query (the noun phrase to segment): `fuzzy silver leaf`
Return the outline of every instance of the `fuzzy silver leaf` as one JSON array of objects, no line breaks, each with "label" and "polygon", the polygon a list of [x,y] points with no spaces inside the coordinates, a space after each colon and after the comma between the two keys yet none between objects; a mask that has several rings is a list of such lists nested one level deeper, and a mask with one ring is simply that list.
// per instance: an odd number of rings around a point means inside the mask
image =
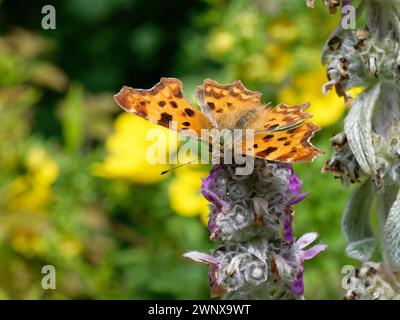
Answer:
[{"label": "fuzzy silver leaf", "polygon": [[375,248],[375,244],[376,244],[374,236],[370,223],[370,214],[373,195],[371,183],[368,179],[353,192],[348,201],[343,214],[341,225],[344,236],[349,245],[346,249],[346,253],[351,257],[363,261],[370,259]]},{"label": "fuzzy silver leaf", "polygon": [[387,257],[395,271],[400,271],[400,192],[399,192],[396,199],[393,203],[386,220],[383,231],[384,231],[383,240],[385,244]]},{"label": "fuzzy silver leaf", "polygon": [[367,174],[375,177],[377,173],[375,152],[372,141],[372,123],[371,125],[373,111],[380,94],[380,83],[358,97],[350,110],[348,115],[345,120],[344,130],[346,134],[350,147],[362,170]]}]

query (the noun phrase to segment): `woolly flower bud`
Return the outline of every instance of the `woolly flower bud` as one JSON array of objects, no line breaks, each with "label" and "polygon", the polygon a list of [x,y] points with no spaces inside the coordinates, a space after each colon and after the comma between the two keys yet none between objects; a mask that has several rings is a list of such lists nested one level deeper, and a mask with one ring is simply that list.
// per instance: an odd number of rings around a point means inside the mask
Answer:
[{"label": "woolly flower bud", "polygon": [[209,266],[209,276],[212,296],[221,296],[228,299],[301,299],[304,291],[304,286],[302,277],[304,269],[304,260],[310,259],[327,248],[323,245],[317,245],[306,250],[302,250],[316,239],[317,234],[311,233],[303,236],[292,246],[282,240],[268,241],[264,239],[260,239],[244,243],[227,243],[216,249],[211,255],[195,252],[188,252],[183,256],[205,263]]},{"label": "woolly flower bud", "polygon": [[345,295],[345,300],[400,300],[400,293],[399,288],[391,282],[388,276],[384,271],[381,263],[365,262],[360,269],[356,269],[354,275],[348,278],[347,284],[348,290]]},{"label": "woolly flower bud", "polygon": [[187,253],[183,256],[208,264],[209,270],[209,278],[212,296],[218,296],[228,299],[302,299],[304,288],[303,284],[304,260],[310,259],[325,249],[325,245],[318,245],[306,250],[302,250],[316,239],[317,234],[313,233],[307,234],[295,242],[292,226],[293,210],[291,206],[301,201],[306,196],[301,191],[301,183],[293,171],[291,165],[272,162],[255,158],[254,169],[251,174],[245,176],[236,174],[237,165],[215,165],[207,178],[203,180],[201,191],[204,196],[210,203],[210,212],[209,229],[213,240],[220,239],[224,243],[209,255],[195,251]]},{"label": "woolly flower bud", "polygon": [[247,176],[239,176],[235,174],[236,165],[217,165],[211,171],[209,176],[203,181],[202,190],[203,195],[212,203],[209,225],[212,239],[244,241],[253,238],[258,235],[269,235],[269,239],[274,239],[283,226],[284,221],[290,213],[289,206],[302,200],[306,194],[301,193],[300,182],[289,165],[269,162],[257,159],[253,173]]},{"label": "woolly flower bud", "polygon": [[324,87],[324,92],[328,91],[335,86],[339,94],[347,96],[345,91],[355,87],[369,86],[376,82],[381,81],[394,84],[398,81],[400,76],[398,60],[399,48],[399,43],[395,40],[388,38],[383,41],[378,40],[376,36],[373,36],[365,30],[358,30],[358,31],[332,37],[328,42],[328,46],[323,56],[324,63],[329,61],[327,68],[327,73],[329,81]]},{"label": "woolly flower bud", "polygon": [[351,183],[359,182],[359,178],[362,173],[360,168],[350,148],[349,147],[346,135],[343,132],[338,134],[331,139],[334,151],[330,160],[327,161],[323,169],[323,172],[331,172],[335,178],[340,178],[344,185],[348,185]]}]

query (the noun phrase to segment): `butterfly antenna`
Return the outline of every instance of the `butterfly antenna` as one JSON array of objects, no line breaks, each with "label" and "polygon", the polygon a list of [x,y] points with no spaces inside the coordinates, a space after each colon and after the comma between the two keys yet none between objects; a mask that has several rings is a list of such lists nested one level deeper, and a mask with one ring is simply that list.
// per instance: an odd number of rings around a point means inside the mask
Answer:
[{"label": "butterfly antenna", "polygon": [[179,165],[167,170],[161,172],[160,175],[163,175],[169,173],[169,172],[184,166],[192,163],[195,161],[197,161],[197,159],[193,159],[195,160],[192,160],[186,163],[182,164]]}]

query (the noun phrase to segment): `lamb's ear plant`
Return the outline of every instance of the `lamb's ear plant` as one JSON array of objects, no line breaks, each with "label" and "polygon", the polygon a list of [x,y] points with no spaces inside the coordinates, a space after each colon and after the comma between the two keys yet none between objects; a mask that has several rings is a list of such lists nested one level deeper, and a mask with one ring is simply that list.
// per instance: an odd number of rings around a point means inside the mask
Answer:
[{"label": "lamb's ear plant", "polygon": [[215,165],[203,183],[201,191],[210,203],[210,216],[209,227],[212,240],[220,240],[220,245],[211,253],[189,252],[184,255],[196,261],[207,263],[209,270],[209,278],[212,296],[219,296],[226,299],[302,299],[304,290],[303,276],[304,268],[304,261],[312,258],[327,247],[322,244],[307,248],[317,237],[316,233],[305,234],[296,241],[293,233],[292,222],[294,215],[293,205],[301,201],[307,195],[301,191],[301,184],[290,165],[256,158],[254,170],[250,175],[239,176],[235,172],[237,165]]},{"label": "lamb's ear plant", "polygon": [[[342,23],[336,28],[327,41],[322,57],[322,62],[326,65],[328,81],[323,88],[326,92],[334,88],[339,96],[343,96],[349,108],[344,124],[344,131],[332,137],[333,155],[323,169],[341,180],[343,184],[358,183],[357,187],[350,196],[342,217],[342,230],[347,243],[346,253],[351,257],[362,262],[362,266],[349,282],[349,289],[346,295],[346,299],[390,299],[399,298],[400,262],[400,93],[400,0],[362,0],[356,1],[324,0],[330,9],[343,5],[350,5],[355,8],[357,22],[360,27],[354,30],[344,28]],[[377,242],[381,250],[381,262],[376,263],[370,262],[376,250]],[[375,229],[371,224],[371,214],[377,214],[379,223]],[[353,97],[347,92],[355,88],[362,93]],[[314,5],[314,1],[308,0],[310,6]]]}]

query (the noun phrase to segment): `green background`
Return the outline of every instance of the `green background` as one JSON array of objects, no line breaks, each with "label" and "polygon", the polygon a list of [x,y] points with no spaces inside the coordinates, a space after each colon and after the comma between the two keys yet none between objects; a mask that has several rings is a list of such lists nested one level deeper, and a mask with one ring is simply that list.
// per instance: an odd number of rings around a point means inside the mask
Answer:
[{"label": "green background", "polygon": [[[124,84],[146,89],[158,82],[161,76],[177,77],[183,81],[187,95],[207,77],[226,83],[240,78],[249,89],[262,91],[265,101],[278,102],[282,89],[291,88],[294,77],[302,86],[302,93],[295,90],[291,93],[301,102],[320,90],[320,86],[302,77],[316,69],[324,76],[317,59],[326,39],[338,20],[338,16],[331,16],[320,3],[315,9],[308,9],[304,1],[231,0],[177,1],[153,0],[92,0],[42,1],[2,0],[0,4],[0,234],[0,298],[57,299],[63,298],[112,299],[209,299],[206,267],[188,262],[181,255],[188,250],[208,250],[216,245],[208,239],[208,231],[198,216],[190,217],[175,212],[167,191],[178,173],[172,173],[161,181],[140,183],[131,178],[103,178],[93,174],[92,165],[103,161],[109,152],[106,141],[115,130],[114,119],[122,113],[111,98]],[[330,137],[341,131],[343,111],[325,123],[313,142],[327,153],[311,164],[294,165],[309,196],[296,207],[295,232],[298,237],[313,230],[320,234],[320,240],[328,245],[328,250],[305,264],[306,299],[341,299],[344,293],[341,284],[343,265],[357,264],[344,256],[345,243],[340,232],[340,217],[349,191],[330,175],[321,174],[321,168],[330,155]],[[41,286],[41,268],[48,263],[57,269],[57,290],[43,290]],[[50,3],[56,7],[56,30],[43,30],[41,7]],[[43,201],[35,206],[33,199],[39,199],[35,192],[43,196]],[[35,163],[31,150],[41,150]],[[327,112],[321,104],[317,111],[322,115]]]}]

